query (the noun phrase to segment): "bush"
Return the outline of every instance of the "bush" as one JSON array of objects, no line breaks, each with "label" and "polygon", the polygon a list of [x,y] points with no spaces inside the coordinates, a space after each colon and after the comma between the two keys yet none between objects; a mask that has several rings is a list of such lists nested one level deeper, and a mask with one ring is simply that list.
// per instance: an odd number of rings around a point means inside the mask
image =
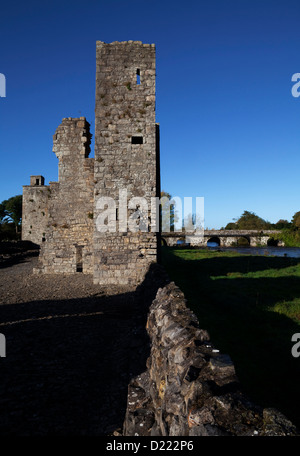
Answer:
[{"label": "bush", "polygon": [[12,240],[20,240],[21,238],[21,233],[16,233],[15,223],[4,223],[0,225],[0,239],[1,241]]}]

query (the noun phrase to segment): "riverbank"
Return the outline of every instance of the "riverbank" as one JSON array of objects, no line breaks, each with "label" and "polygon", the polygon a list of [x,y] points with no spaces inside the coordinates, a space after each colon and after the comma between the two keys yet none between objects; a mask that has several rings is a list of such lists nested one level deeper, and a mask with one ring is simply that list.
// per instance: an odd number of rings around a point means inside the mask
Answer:
[{"label": "riverbank", "polygon": [[274,247],[270,246],[254,247],[247,246],[229,247],[224,247],[220,248],[219,246],[207,246],[212,250],[220,250],[223,252],[235,252],[241,254],[259,255],[268,256],[285,257],[296,258],[300,258],[300,247]]},{"label": "riverbank", "polygon": [[214,343],[221,351],[229,354],[233,360],[239,378],[247,394],[264,406],[275,406],[280,410],[299,427],[300,423],[300,414],[298,408],[300,396],[297,383],[300,373],[300,358],[294,358],[291,353],[292,343],[292,335],[300,332],[300,258],[245,255],[237,252],[206,249],[181,249],[163,248],[162,253],[163,263],[170,276],[186,295],[189,307],[196,313],[201,327],[207,329]]}]

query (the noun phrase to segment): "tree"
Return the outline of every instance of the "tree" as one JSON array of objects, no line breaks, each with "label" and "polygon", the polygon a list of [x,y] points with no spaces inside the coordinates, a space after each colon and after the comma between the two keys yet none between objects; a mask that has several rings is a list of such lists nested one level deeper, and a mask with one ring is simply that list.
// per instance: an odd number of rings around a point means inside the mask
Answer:
[{"label": "tree", "polygon": [[7,214],[5,209],[5,205],[6,201],[4,201],[0,203],[0,224],[4,223],[5,219],[6,216],[7,218]]},{"label": "tree", "polygon": [[270,222],[266,221],[252,212],[248,211],[244,211],[243,213],[238,219],[235,223],[230,223],[224,228],[226,229],[249,230],[258,230],[269,229],[273,226]]},{"label": "tree", "polygon": [[185,231],[189,232],[194,231],[194,229],[196,222],[196,216],[197,215],[189,213],[183,220],[183,229],[184,233]]},{"label": "tree", "polygon": [[225,228],[225,230],[233,230],[238,229],[236,223],[232,222],[231,222],[227,224]]},{"label": "tree", "polygon": [[295,229],[299,229],[300,227],[300,211],[296,212],[293,216],[293,217],[291,221],[292,227]]},{"label": "tree", "polygon": [[267,229],[271,227],[271,224],[255,214],[255,213],[248,211],[244,211],[244,212],[241,217],[237,220],[238,229],[243,230],[252,229],[254,230]]},{"label": "tree", "polygon": [[291,223],[286,220],[282,219],[280,219],[275,225],[274,223],[274,228],[279,230],[283,229],[287,229],[290,228],[291,224]]},{"label": "tree", "polygon": [[175,223],[178,222],[178,216],[176,213],[175,207],[172,203],[172,197],[168,192],[162,191],[161,192],[161,199],[160,197],[161,205],[161,231],[164,232],[174,231]]},{"label": "tree", "polygon": [[7,200],[2,201],[2,203],[0,203],[0,217],[1,223],[6,222],[12,221],[14,224],[16,228],[16,233],[18,230],[18,226],[20,225],[22,217],[22,195],[17,195],[13,197],[12,197]]}]

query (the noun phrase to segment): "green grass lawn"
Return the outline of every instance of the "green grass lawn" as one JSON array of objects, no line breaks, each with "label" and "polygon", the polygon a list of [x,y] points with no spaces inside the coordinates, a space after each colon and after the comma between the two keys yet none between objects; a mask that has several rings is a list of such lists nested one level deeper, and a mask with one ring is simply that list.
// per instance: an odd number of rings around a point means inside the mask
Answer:
[{"label": "green grass lawn", "polygon": [[291,340],[293,333],[300,333],[300,259],[245,255],[233,252],[224,252],[206,249],[175,249],[162,247],[162,261],[171,279],[184,291],[189,306],[198,317],[201,328],[208,330],[213,344],[222,352],[230,355],[235,365],[236,371],[245,392],[256,402],[265,407],[276,407],[300,428],[300,390],[298,384],[300,380],[300,358],[294,358],[291,353],[291,349],[294,344]]}]

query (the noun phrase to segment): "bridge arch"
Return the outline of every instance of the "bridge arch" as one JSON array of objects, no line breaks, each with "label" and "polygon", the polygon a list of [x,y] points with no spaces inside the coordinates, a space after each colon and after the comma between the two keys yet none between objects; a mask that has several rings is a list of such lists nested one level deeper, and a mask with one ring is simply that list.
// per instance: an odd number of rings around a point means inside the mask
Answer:
[{"label": "bridge arch", "polygon": [[166,239],[162,237],[161,238],[161,245],[163,246],[167,246],[168,245]]},{"label": "bridge arch", "polygon": [[209,246],[209,244],[218,244],[216,245],[220,246],[220,238],[216,236],[214,236],[212,237],[207,240],[207,246]]},{"label": "bridge arch", "polygon": [[241,236],[237,239],[236,244],[239,246],[250,246],[250,237],[246,236]]},{"label": "bridge arch", "polygon": [[272,238],[269,238],[267,242],[267,246],[269,246],[278,247],[279,241],[280,240],[275,239],[271,237]]}]

